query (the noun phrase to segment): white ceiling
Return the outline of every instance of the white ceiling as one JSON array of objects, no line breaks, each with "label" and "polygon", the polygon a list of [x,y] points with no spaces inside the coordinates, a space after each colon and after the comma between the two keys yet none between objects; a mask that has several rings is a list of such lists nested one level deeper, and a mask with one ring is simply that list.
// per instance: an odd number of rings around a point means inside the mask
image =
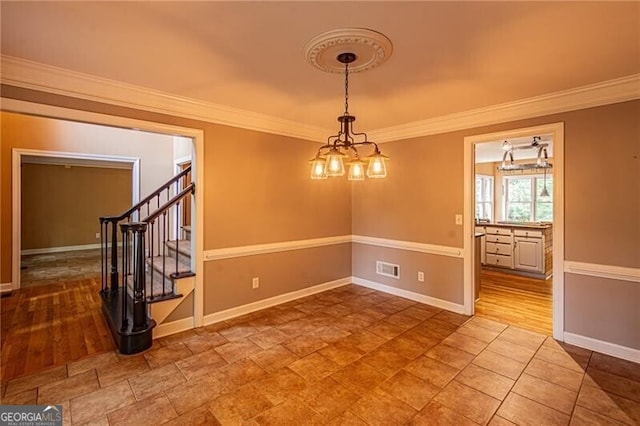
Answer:
[{"label": "white ceiling", "polygon": [[324,73],[305,62],[304,44],[320,32],[343,27],[366,27],[382,32],[391,39],[395,47],[390,60],[377,69],[353,75],[350,81],[350,111],[357,116],[356,131],[378,129],[559,91],[640,73],[640,2],[331,2],[327,1],[299,2],[185,2],[133,2],[1,1],[1,54],[162,91],[180,96],[247,110],[329,129],[337,128],[336,117],[343,112],[343,76]]}]

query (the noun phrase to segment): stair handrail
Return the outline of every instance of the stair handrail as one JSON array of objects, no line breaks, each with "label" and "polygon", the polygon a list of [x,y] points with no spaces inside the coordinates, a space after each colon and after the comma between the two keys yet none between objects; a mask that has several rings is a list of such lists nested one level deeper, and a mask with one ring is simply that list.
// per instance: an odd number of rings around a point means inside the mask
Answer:
[{"label": "stair handrail", "polygon": [[102,217],[99,219],[110,220],[115,220],[119,221],[129,216],[134,212],[138,210],[155,197],[156,197],[163,191],[167,189],[172,185],[179,181],[182,177],[188,174],[192,170],[190,165],[181,172],[170,179],[148,196],[143,199],[133,206],[128,210],[119,216],[108,216]]},{"label": "stair handrail", "polygon": [[172,198],[164,204],[156,209],[156,210],[140,222],[150,223],[163,213],[182,199],[191,193],[195,193],[195,184],[192,182],[179,193]]},{"label": "stair handrail", "polygon": [[[122,214],[118,216],[104,216],[99,218],[100,226],[100,235],[101,257],[102,290],[106,292],[108,280],[110,283],[110,290],[113,292],[117,291],[119,285],[117,259],[117,233],[118,231],[117,226],[120,221],[130,217],[135,212],[140,211],[146,203],[149,209],[148,203],[163,192],[178,182],[191,171],[192,166],[190,165],[167,181],[149,195]],[[109,225],[111,225],[111,242],[108,241]],[[109,256],[108,245],[111,244],[111,251]]]}]

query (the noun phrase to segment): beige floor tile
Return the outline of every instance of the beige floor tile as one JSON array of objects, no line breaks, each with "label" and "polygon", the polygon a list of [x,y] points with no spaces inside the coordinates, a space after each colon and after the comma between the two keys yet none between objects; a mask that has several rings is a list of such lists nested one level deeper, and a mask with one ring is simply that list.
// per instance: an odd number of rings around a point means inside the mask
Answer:
[{"label": "beige floor tile", "polygon": [[282,403],[273,407],[253,418],[258,424],[263,426],[300,425],[318,425],[322,424],[321,416],[313,411],[310,407],[298,400],[287,400]]},{"label": "beige floor tile", "polygon": [[468,336],[473,337],[486,343],[490,343],[501,334],[502,330],[488,328],[479,324],[478,325],[478,321],[474,321],[472,320],[459,328],[457,332]]},{"label": "beige floor tile", "polygon": [[178,417],[178,415],[171,405],[169,399],[164,395],[160,394],[156,396],[135,403],[116,410],[108,414],[109,426],[122,425],[126,426],[131,425],[154,424],[158,425]]},{"label": "beige floor tile", "polygon": [[261,351],[261,347],[252,342],[247,339],[242,339],[228,343],[215,348],[215,351],[219,353],[229,364],[240,359],[246,358]]},{"label": "beige floor tile", "polygon": [[379,389],[385,392],[415,409],[420,410],[442,389],[404,370],[399,372],[379,386]]},{"label": "beige floor tile", "polygon": [[[413,340],[411,332],[406,332],[395,338],[390,340],[379,347],[378,349],[389,350],[394,352],[408,360],[414,360],[435,345],[430,343],[421,343],[431,338],[428,338],[423,336]],[[416,333],[417,337],[422,335]]]},{"label": "beige floor tile", "polygon": [[404,314],[415,318],[421,321],[428,319],[438,314],[441,310],[441,309],[422,304],[418,304],[408,308],[403,311]]},{"label": "beige floor tile", "polygon": [[525,369],[525,373],[533,376],[561,386],[565,388],[576,392],[579,390],[583,380],[584,373],[562,367],[534,357]]},{"label": "beige floor tile", "polygon": [[98,379],[101,387],[105,387],[149,371],[151,369],[143,355],[137,355],[121,360],[117,363],[110,364],[96,368]]},{"label": "beige floor tile", "polygon": [[518,378],[526,366],[526,364],[493,352],[485,350],[472,361],[475,364],[479,366],[503,375],[514,380]]},{"label": "beige floor tile", "polygon": [[164,390],[164,392],[170,400],[171,404],[179,415],[184,414],[191,410],[213,401],[228,390],[217,378],[210,375],[197,376],[193,379]]},{"label": "beige floor tile", "polygon": [[447,345],[464,351],[470,353],[474,355],[478,355],[483,350],[487,347],[487,343],[473,337],[462,334],[463,333],[454,332],[445,339],[442,343]]},{"label": "beige floor tile", "polygon": [[175,364],[170,364],[133,377],[128,379],[128,381],[137,400],[142,400],[168,389],[172,388],[186,382],[184,375],[180,371]]},{"label": "beige floor tile", "polygon": [[582,386],[577,399],[577,406],[580,406],[605,416],[619,421],[629,425],[635,425],[640,424],[640,404],[636,402],[606,392],[596,387],[588,386]]},{"label": "beige floor tile", "polygon": [[438,387],[442,388],[448,384],[461,370],[429,357],[421,356],[406,366],[404,369],[405,370],[430,383]]},{"label": "beige floor tile", "polygon": [[283,346],[293,353],[299,357],[304,357],[325,347],[329,345],[325,341],[318,337],[311,335],[303,335],[295,338],[283,344]]},{"label": "beige floor tile", "polygon": [[470,316],[465,315],[452,312],[443,310],[441,312],[434,316],[434,318],[446,321],[457,326],[460,326],[470,319]]},{"label": "beige floor tile", "polygon": [[424,321],[409,313],[406,313],[406,311],[402,311],[389,316],[384,320],[385,323],[390,324],[396,326],[398,330],[405,331],[417,325],[422,321]]},{"label": "beige floor tile", "polygon": [[95,370],[91,370],[60,381],[44,385],[38,388],[38,405],[59,404],[78,396],[90,393],[99,389],[99,384]]},{"label": "beige floor tile", "polygon": [[348,411],[337,417],[328,423],[327,422],[327,426],[370,426],[352,412]]},{"label": "beige floor tile", "polygon": [[[640,403],[640,382],[632,380],[613,374],[589,367],[585,375],[583,384],[586,385],[597,387],[609,393],[617,395]],[[640,365],[636,368],[640,369]]]},{"label": "beige floor tile", "polygon": [[268,374],[251,359],[243,359],[234,363],[223,366],[211,373],[227,388],[232,389],[242,386],[260,379],[266,376]]},{"label": "beige floor tile", "polygon": [[550,336],[549,335],[545,341],[544,340],[543,346],[548,348],[570,353],[584,357],[590,357],[593,352],[587,349],[583,348],[563,342],[557,341]]},{"label": "beige floor tile", "polygon": [[159,338],[154,340],[154,345],[157,344],[163,346],[170,346],[174,344],[179,343],[185,340],[198,335],[194,329],[190,329],[184,331],[173,334]]},{"label": "beige floor tile", "polygon": [[494,398],[502,401],[508,394],[515,382],[515,381],[504,376],[473,364],[469,364],[466,368],[455,377],[455,380],[468,386],[484,393]]},{"label": "beige floor tile", "polygon": [[24,392],[30,389],[34,389],[41,386],[60,381],[67,378],[67,365],[50,368],[30,375],[8,381],[4,395],[9,396]]},{"label": "beige floor tile", "polygon": [[493,352],[516,360],[521,362],[528,363],[533,357],[537,350],[524,346],[518,345],[500,337],[498,337],[488,345],[487,349]]},{"label": "beige floor tile", "polygon": [[341,415],[361,397],[361,396],[330,378],[326,378],[321,381],[314,383],[298,394],[297,397],[304,402],[317,413],[321,416],[323,422],[327,422]]},{"label": "beige floor tile", "polygon": [[279,369],[287,366],[298,359],[300,358],[281,345],[275,345],[267,349],[263,350],[250,356],[249,359],[253,360],[257,364],[263,369],[268,372],[273,372]]},{"label": "beige floor tile", "polygon": [[442,343],[437,345],[425,353],[425,356],[435,359],[458,369],[461,370],[474,359],[474,355],[472,354],[448,345]]},{"label": "beige floor tile", "polygon": [[457,326],[445,321],[437,319],[435,316],[431,318],[426,320],[415,326],[412,330],[419,333],[429,337],[437,338],[439,340],[443,340],[458,329]]},{"label": "beige floor tile", "polygon": [[500,334],[500,338],[516,344],[522,346],[535,350],[537,350],[547,338],[548,336],[513,326],[510,326]]},{"label": "beige floor tile", "polygon": [[95,418],[104,416],[111,412],[123,407],[130,405],[136,402],[134,396],[128,383],[124,381],[72,399],[70,401],[70,407],[72,422],[81,424]]},{"label": "beige floor tile", "polygon": [[618,421],[600,414],[592,411],[580,406],[576,406],[572,416],[570,424],[573,426],[621,426],[625,424]]},{"label": "beige floor tile", "polygon": [[404,425],[414,417],[417,412],[415,409],[395,398],[383,392],[371,392],[356,402],[349,410],[370,425]]},{"label": "beige floor tile", "polygon": [[164,366],[188,357],[193,355],[186,345],[180,342],[166,346],[162,346],[144,353],[144,356],[152,369]]},{"label": "beige floor tile", "polygon": [[475,316],[465,324],[470,325],[479,326],[491,330],[500,332],[507,328],[508,325],[497,321],[485,318]]},{"label": "beige floor tile", "polygon": [[319,353],[313,353],[290,364],[288,368],[292,370],[309,382],[313,382],[318,381],[330,375],[340,369],[340,366]]},{"label": "beige floor tile", "polygon": [[569,424],[570,417],[565,414],[514,393],[510,393],[498,410],[497,414],[501,417],[519,425],[528,426],[534,426],[547,425],[551,426],[558,425],[565,425]]},{"label": "beige floor tile", "polygon": [[215,349],[210,349],[210,350],[186,357],[174,363],[180,370],[184,374],[185,378],[190,379],[197,376],[206,374],[215,370],[227,364],[227,363],[218,353]]},{"label": "beige floor tile", "polygon": [[489,426],[512,426],[516,424],[499,416],[495,415],[491,420],[489,423]]},{"label": "beige floor tile", "polygon": [[398,340],[410,341],[418,346],[412,345],[420,351],[417,355],[420,355],[438,344],[451,333],[447,334],[447,336],[440,338],[427,335],[416,328],[413,328],[404,333],[396,338],[389,341],[388,344]]},{"label": "beige floor tile", "polygon": [[477,426],[478,424],[435,401],[432,401],[411,420],[410,425],[419,426]]},{"label": "beige floor tile", "polygon": [[599,370],[626,377],[629,379],[640,382],[640,368],[638,368],[638,363],[633,362],[616,358],[606,355],[600,353],[594,352],[590,359],[589,366]]},{"label": "beige floor tile", "polygon": [[231,392],[220,396],[214,400],[208,405],[209,409],[220,423],[225,425],[230,424],[241,424],[245,421],[273,407],[272,403],[252,385],[249,385],[238,388]]},{"label": "beige floor tile", "polygon": [[37,387],[32,389],[26,390],[20,393],[14,394],[0,398],[0,404],[5,405],[37,405]]},{"label": "beige floor tile", "polygon": [[392,324],[383,320],[373,324],[367,328],[367,332],[368,331],[381,337],[388,340],[393,338],[403,333],[407,329],[399,325]]},{"label": "beige floor tile", "polygon": [[223,336],[216,332],[206,332],[208,333],[198,335],[184,340],[183,343],[188,347],[191,352],[195,354],[207,351],[215,348],[229,342]]},{"label": "beige floor tile", "polygon": [[500,401],[454,380],[447,385],[443,390],[434,397],[435,401],[476,422],[482,424],[487,424],[500,405]]},{"label": "beige floor tile", "polygon": [[381,383],[386,380],[386,376],[368,365],[360,361],[356,361],[331,375],[331,378],[346,387],[361,395],[365,395]]},{"label": "beige floor tile", "polygon": [[207,406],[203,406],[178,417],[164,424],[163,426],[219,426],[221,424],[209,410]]},{"label": "beige floor tile", "polygon": [[365,355],[361,358],[361,362],[365,363],[386,376],[386,377],[390,377],[406,366],[410,362],[400,354],[390,349],[381,347]]},{"label": "beige floor tile", "polygon": [[543,360],[560,366],[569,369],[579,372],[583,372],[586,370],[589,358],[569,353],[548,348],[549,347],[542,347],[535,354],[534,358]]},{"label": "beige floor tile", "polygon": [[327,343],[333,343],[338,341],[344,338],[349,336],[351,333],[333,325],[335,320],[331,320],[331,325],[324,325],[315,327],[311,334]]},{"label": "beige floor tile", "polygon": [[229,341],[234,341],[246,338],[255,334],[259,331],[254,327],[252,325],[239,323],[239,324],[233,325],[226,328],[221,329],[216,332],[220,335]]},{"label": "beige floor tile", "polygon": [[338,341],[339,343],[343,343],[351,346],[358,349],[364,353],[371,352],[389,340],[369,332],[365,330],[361,330],[353,332],[350,336]]},{"label": "beige floor tile", "polygon": [[340,366],[343,367],[356,361],[363,356],[364,352],[350,345],[338,341],[327,346],[319,351],[319,353]]},{"label": "beige floor tile", "polygon": [[67,364],[68,374],[69,377],[106,365],[115,363],[119,361],[119,359],[113,351],[109,351],[104,353],[93,355],[74,362],[72,362]]},{"label": "beige floor tile", "polygon": [[530,399],[562,412],[566,414],[571,415],[577,396],[577,392],[572,391],[560,386],[529,375],[525,373],[521,375],[511,391]]},{"label": "beige floor tile", "polygon": [[308,383],[300,376],[288,368],[284,368],[272,373],[252,385],[257,389],[274,405],[279,404],[288,399],[292,396],[302,391],[308,387]]},{"label": "beige floor tile", "polygon": [[276,328],[272,328],[255,334],[249,337],[249,340],[259,346],[263,349],[266,349],[275,345],[290,341],[292,337],[286,333]]}]

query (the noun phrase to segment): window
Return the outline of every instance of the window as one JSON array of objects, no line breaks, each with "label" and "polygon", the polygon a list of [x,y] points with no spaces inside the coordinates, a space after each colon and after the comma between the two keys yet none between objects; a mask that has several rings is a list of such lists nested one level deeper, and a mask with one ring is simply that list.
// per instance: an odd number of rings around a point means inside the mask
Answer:
[{"label": "window", "polygon": [[476,175],[476,185],[475,189],[476,203],[476,210],[475,215],[477,219],[487,219],[491,221],[493,220],[493,177],[484,175]]},{"label": "window", "polygon": [[505,177],[505,218],[509,221],[530,221],[534,222],[545,221],[552,221],[553,215],[552,195],[553,191],[553,178],[547,174],[546,181],[546,186],[549,196],[542,196],[541,193],[544,187],[544,179],[543,175],[529,175],[531,176]]}]

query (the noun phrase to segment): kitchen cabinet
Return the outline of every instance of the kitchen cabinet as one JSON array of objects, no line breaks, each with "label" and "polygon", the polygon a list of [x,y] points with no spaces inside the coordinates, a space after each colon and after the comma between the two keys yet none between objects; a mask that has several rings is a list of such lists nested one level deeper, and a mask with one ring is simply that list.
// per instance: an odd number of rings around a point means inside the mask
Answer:
[{"label": "kitchen cabinet", "polygon": [[486,237],[485,241],[486,261],[486,265],[509,268],[513,268],[513,236],[511,228],[485,227]]},{"label": "kitchen cabinet", "polygon": [[543,269],[544,249],[542,235],[542,231],[514,231],[514,268],[521,270],[542,273]]},{"label": "kitchen cabinet", "polygon": [[490,268],[508,269],[515,272],[531,274],[544,279],[552,275],[552,229],[550,225],[539,226],[531,225],[497,224],[485,225],[484,261],[483,265]]}]

